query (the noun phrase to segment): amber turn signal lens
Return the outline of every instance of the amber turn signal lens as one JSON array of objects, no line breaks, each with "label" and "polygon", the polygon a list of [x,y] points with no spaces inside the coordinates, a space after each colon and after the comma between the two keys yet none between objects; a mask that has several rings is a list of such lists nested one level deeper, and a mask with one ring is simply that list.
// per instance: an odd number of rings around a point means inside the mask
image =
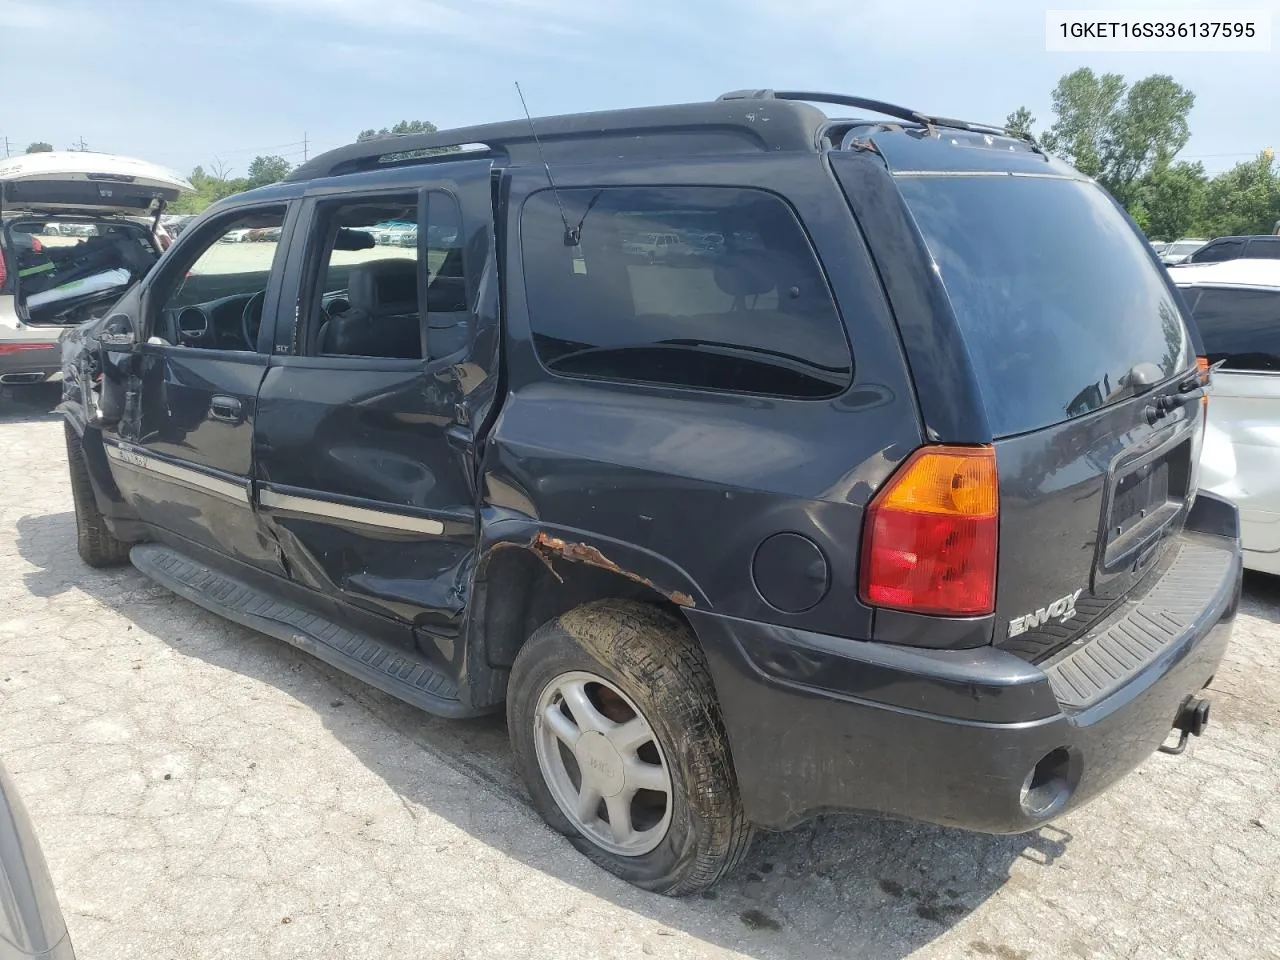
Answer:
[{"label": "amber turn signal lens", "polygon": [[949,616],[971,616],[991,613],[994,607],[999,495],[994,449],[989,446],[962,447],[937,445],[919,448],[903,463],[868,506],[863,535],[860,595],[867,604],[926,614]]}]

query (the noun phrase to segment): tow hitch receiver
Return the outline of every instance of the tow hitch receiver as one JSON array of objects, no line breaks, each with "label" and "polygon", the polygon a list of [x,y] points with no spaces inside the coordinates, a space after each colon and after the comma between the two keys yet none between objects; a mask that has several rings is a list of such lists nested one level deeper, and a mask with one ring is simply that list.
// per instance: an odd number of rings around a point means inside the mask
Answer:
[{"label": "tow hitch receiver", "polygon": [[1191,735],[1200,736],[1208,725],[1210,712],[1210,702],[1200,698],[1188,697],[1181,707],[1173,725],[1174,730],[1180,731],[1179,742],[1174,746],[1160,745],[1159,751],[1177,756],[1185,751],[1188,740]]}]

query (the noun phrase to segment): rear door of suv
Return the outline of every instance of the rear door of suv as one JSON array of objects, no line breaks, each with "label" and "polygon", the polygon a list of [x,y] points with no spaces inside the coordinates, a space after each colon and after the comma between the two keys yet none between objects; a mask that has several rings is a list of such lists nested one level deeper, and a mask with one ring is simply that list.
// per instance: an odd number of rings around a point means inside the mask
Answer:
[{"label": "rear door of suv", "polygon": [[[371,615],[365,626],[399,642],[412,643],[409,626],[426,628],[434,637],[454,631],[466,599],[467,565],[476,545],[474,444],[478,424],[494,388],[485,343],[495,350],[495,328],[477,339],[475,315],[480,279],[489,263],[492,217],[488,161],[467,161],[430,172],[411,171],[394,181],[318,182],[309,189],[290,254],[287,304],[283,301],[271,359],[259,396],[255,446],[257,492],[261,513],[284,553],[290,577],[301,585]],[[412,218],[417,225],[417,245],[378,244],[368,228],[386,220]]]},{"label": "rear door of suv", "polygon": [[[994,443],[999,477],[1000,525],[993,642],[1029,660],[1040,661],[1076,637],[1152,570],[1175,559],[1166,548],[1182,527],[1194,489],[1194,468],[1201,436],[1194,353],[1175,294],[1140,234],[1099,187],[1067,169],[1037,157],[986,159],[979,149],[955,160],[969,169],[929,169],[925,163],[906,165],[888,188],[882,162],[832,155],[833,165],[857,211],[893,296],[930,437],[949,443]],[[944,298],[928,302],[940,276]],[[892,143],[883,152],[894,162]]]}]

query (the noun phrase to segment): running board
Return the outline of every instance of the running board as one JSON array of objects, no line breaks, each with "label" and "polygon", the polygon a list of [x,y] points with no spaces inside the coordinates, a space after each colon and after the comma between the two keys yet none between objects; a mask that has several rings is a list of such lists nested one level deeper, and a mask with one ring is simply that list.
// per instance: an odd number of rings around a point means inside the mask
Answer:
[{"label": "running board", "polygon": [[385,692],[434,715],[453,718],[476,716],[482,713],[459,701],[456,683],[420,654],[352,631],[303,608],[288,604],[235,578],[213,570],[165,546],[150,543],[133,546],[129,560],[143,574],[182,597],[240,625],[282,640]]}]

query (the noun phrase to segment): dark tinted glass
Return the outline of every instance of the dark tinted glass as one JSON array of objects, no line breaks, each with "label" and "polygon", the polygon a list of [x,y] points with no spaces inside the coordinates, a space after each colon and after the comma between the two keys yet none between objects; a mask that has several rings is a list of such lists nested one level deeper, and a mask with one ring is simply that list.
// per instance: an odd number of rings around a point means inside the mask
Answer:
[{"label": "dark tinted glass", "polygon": [[1152,262],[1145,243],[1100,188],[1089,183],[1059,179],[1006,176],[899,177],[899,185],[937,263],[971,356],[995,436],[1008,436],[1054,424],[1132,395],[1127,375],[1139,364],[1154,364],[1166,378],[1191,364],[1186,327],[1159,269]]},{"label": "dark tinted glass", "polygon": [[1211,242],[1197,251],[1188,258],[1189,262],[1201,263],[1225,261],[1240,258],[1244,255],[1245,241],[1232,239]]},{"label": "dark tinted glass", "polygon": [[1250,258],[1280,259],[1280,237],[1274,238],[1260,238],[1249,241],[1246,255]]},{"label": "dark tinted glass", "polygon": [[581,225],[580,245],[565,245],[565,227],[552,192],[538,192],[525,203],[521,224],[525,282],[535,347],[542,362],[555,373],[746,393],[804,398],[833,397],[849,385],[852,365],[845,334],[824,277],[791,208],[775,196],[754,189],[673,187],[584,189],[560,191],[569,225]]},{"label": "dark tinted glass", "polygon": [[1219,288],[1204,288],[1195,303],[1194,314],[1210,364],[1225,359],[1224,369],[1233,370],[1266,371],[1280,370],[1280,291]]}]

